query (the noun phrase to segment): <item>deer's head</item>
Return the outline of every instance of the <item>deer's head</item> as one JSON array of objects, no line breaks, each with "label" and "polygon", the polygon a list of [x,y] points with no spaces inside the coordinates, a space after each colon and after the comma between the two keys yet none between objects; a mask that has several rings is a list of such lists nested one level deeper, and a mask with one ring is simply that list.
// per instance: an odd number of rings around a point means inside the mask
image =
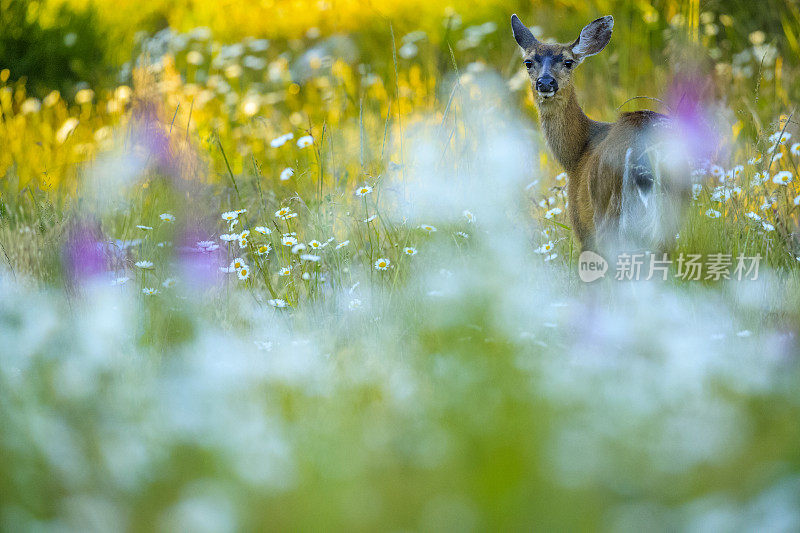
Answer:
[{"label": "deer's head", "polygon": [[612,16],[601,17],[584,27],[575,41],[568,44],[549,44],[538,41],[528,27],[524,25],[516,15],[512,15],[511,20],[514,37],[522,51],[523,61],[531,80],[539,104],[554,99],[559,99],[559,94],[567,94],[564,90],[570,86],[572,75],[576,67],[586,58],[602,51],[611,38],[614,21]]}]

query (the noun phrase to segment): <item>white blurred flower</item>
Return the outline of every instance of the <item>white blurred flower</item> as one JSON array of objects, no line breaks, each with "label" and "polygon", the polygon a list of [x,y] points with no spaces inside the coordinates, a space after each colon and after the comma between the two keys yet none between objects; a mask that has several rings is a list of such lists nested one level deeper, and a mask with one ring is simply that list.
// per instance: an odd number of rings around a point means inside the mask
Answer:
[{"label": "white blurred flower", "polygon": [[173,222],[177,219],[174,215],[167,213],[163,213],[159,216],[161,220],[167,222]]},{"label": "white blurred flower", "polygon": [[300,148],[305,148],[312,145],[314,140],[312,136],[308,135],[306,135],[297,139],[296,145]]},{"label": "white blurred flower", "polygon": [[721,214],[721,212],[713,209],[709,209],[704,213],[710,218],[720,218]]},{"label": "white blurred flower", "polygon": [[551,219],[555,217],[557,215],[562,213],[562,209],[558,207],[556,207],[547,211],[544,216],[547,219]]},{"label": "white blurred flower", "polygon": [[111,285],[113,286],[117,286],[122,285],[129,281],[131,279],[128,277],[123,277],[125,276],[121,277],[118,277],[111,281]]},{"label": "white blurred flower", "polygon": [[777,131],[769,137],[769,142],[776,144],[784,144],[790,140],[792,136],[789,132],[785,132]]},{"label": "white blurred flower", "polygon": [[173,278],[167,278],[162,282],[162,286],[165,288],[171,288],[175,286],[176,282],[177,281]]},{"label": "white blurred flower", "polygon": [[429,225],[424,224],[419,226],[420,228],[430,234],[434,232],[438,231],[436,227]]},{"label": "white blurred flower", "polygon": [[149,296],[155,295],[159,293],[159,290],[155,288],[148,288],[146,287],[142,289],[142,293]]},{"label": "white blurred flower", "polygon": [[785,185],[791,182],[793,177],[792,173],[789,171],[781,171],[774,175],[772,179],[773,183],[780,185]]},{"label": "white blurred flower", "polygon": [[287,181],[293,176],[295,172],[294,169],[286,167],[280,174],[280,180],[283,181]]},{"label": "white blurred flower", "polygon": [[535,253],[542,254],[548,254],[552,252],[554,248],[554,243],[551,241],[542,245],[534,250]]},{"label": "white blurred flower", "polygon": [[313,262],[319,262],[322,258],[318,255],[310,254],[301,254],[300,257],[301,260]]},{"label": "white blurred flower", "polygon": [[253,228],[253,231],[263,235],[268,235],[272,233],[272,232],[268,227],[262,226],[257,226]]},{"label": "white blurred flower", "polygon": [[757,154],[757,155],[749,159],[748,160],[748,164],[751,165],[756,165],[761,162],[763,158],[761,154]]},{"label": "white blurred flower", "polygon": [[239,238],[239,234],[238,234],[232,233],[234,234],[224,234],[220,235],[220,240],[221,240],[225,242],[229,242],[240,239]]},{"label": "white blurred flower", "polygon": [[550,261],[558,257],[558,254],[554,253],[547,255],[544,260],[545,262]]},{"label": "white blurred flower", "polygon": [[761,223],[763,228],[766,232],[771,232],[775,230],[775,226],[765,221]]},{"label": "white blurred flower", "polygon": [[293,254],[297,254],[302,251],[306,250],[306,245],[303,243],[298,243],[294,245],[293,244],[291,251]]},{"label": "white blurred flower", "polygon": [[277,299],[272,299],[268,300],[268,304],[276,308],[284,308],[288,306],[288,304],[285,300],[276,298]]},{"label": "white blurred flower", "polygon": [[187,63],[197,66],[197,65],[201,65],[204,61],[204,56],[198,50],[192,50],[187,53],[186,58]]},{"label": "white blurred flower", "polygon": [[752,211],[749,212],[744,215],[751,219],[757,221],[761,221],[762,219],[762,217],[756,213]]},{"label": "white blurred flower", "polygon": [[413,256],[417,254],[418,253],[416,248],[412,247],[405,247],[403,250],[404,254],[409,256]]},{"label": "white blurred flower", "polygon": [[144,231],[148,231],[153,229],[152,227],[144,225],[136,225],[137,228],[142,230]]},{"label": "white blurred flower", "polygon": [[284,207],[275,212],[275,216],[284,220],[289,220],[287,219],[295,217],[298,215],[295,213],[293,213],[289,207]]},{"label": "white blurred flower", "polygon": [[279,147],[283,145],[290,140],[292,140],[294,137],[293,133],[286,133],[272,140],[269,144],[273,147]]},{"label": "white blurred flower", "polygon": [[800,157],[800,143],[796,143],[791,146],[790,151],[791,154],[796,157]]},{"label": "white blurred flower", "polygon": [[150,261],[143,260],[135,263],[135,266],[141,269],[151,269],[154,267],[154,263]]},{"label": "white blurred flower", "polygon": [[350,241],[348,239],[337,244],[335,248],[337,250],[349,245]]},{"label": "white blurred flower", "polygon": [[349,302],[348,306],[349,310],[353,311],[356,310],[360,309],[362,306],[362,302],[359,298],[354,298]]},{"label": "white blurred flower", "polygon": [[475,217],[474,215],[471,211],[467,210],[462,211],[462,215],[466,218],[468,223],[474,223],[475,221]]},{"label": "white blurred flower", "polygon": [[712,165],[710,169],[710,171],[711,175],[718,179],[720,179],[724,177],[725,173],[723,168],[718,165]]}]

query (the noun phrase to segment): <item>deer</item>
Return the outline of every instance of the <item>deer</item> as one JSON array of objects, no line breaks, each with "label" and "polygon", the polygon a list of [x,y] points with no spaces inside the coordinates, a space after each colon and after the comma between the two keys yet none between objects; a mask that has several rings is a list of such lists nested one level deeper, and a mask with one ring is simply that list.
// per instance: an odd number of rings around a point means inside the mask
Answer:
[{"label": "deer", "polygon": [[548,147],[568,176],[567,190],[568,216],[581,250],[598,252],[605,248],[631,245],[668,251],[673,244],[682,208],[688,201],[690,188],[688,163],[670,139],[675,139],[675,129],[669,116],[646,110],[622,113],[613,124],[589,119],[578,102],[572,78],[576,68],[586,59],[601,52],[610,41],[614,24],[612,15],[598,18],[584,27],[575,41],[565,44],[540,42],[515,14],[510,18],[514,37],[522,52],[523,63],[530,77],[540,124]]}]

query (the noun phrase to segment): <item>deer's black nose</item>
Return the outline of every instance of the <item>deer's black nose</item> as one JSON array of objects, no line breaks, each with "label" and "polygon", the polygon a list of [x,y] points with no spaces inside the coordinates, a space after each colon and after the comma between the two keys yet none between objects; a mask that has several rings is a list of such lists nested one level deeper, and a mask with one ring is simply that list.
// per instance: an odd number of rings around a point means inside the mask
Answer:
[{"label": "deer's black nose", "polygon": [[536,81],[536,90],[545,93],[554,92],[558,90],[558,85],[555,79],[550,75],[539,77]]}]

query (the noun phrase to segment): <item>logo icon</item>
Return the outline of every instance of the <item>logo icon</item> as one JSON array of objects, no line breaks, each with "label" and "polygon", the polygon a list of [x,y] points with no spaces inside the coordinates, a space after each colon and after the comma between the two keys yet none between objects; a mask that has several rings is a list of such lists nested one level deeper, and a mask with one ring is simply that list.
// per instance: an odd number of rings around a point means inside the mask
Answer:
[{"label": "logo icon", "polygon": [[602,256],[592,251],[587,251],[580,253],[578,264],[580,279],[584,282],[589,283],[605,276],[605,274],[608,270],[608,263]]}]

